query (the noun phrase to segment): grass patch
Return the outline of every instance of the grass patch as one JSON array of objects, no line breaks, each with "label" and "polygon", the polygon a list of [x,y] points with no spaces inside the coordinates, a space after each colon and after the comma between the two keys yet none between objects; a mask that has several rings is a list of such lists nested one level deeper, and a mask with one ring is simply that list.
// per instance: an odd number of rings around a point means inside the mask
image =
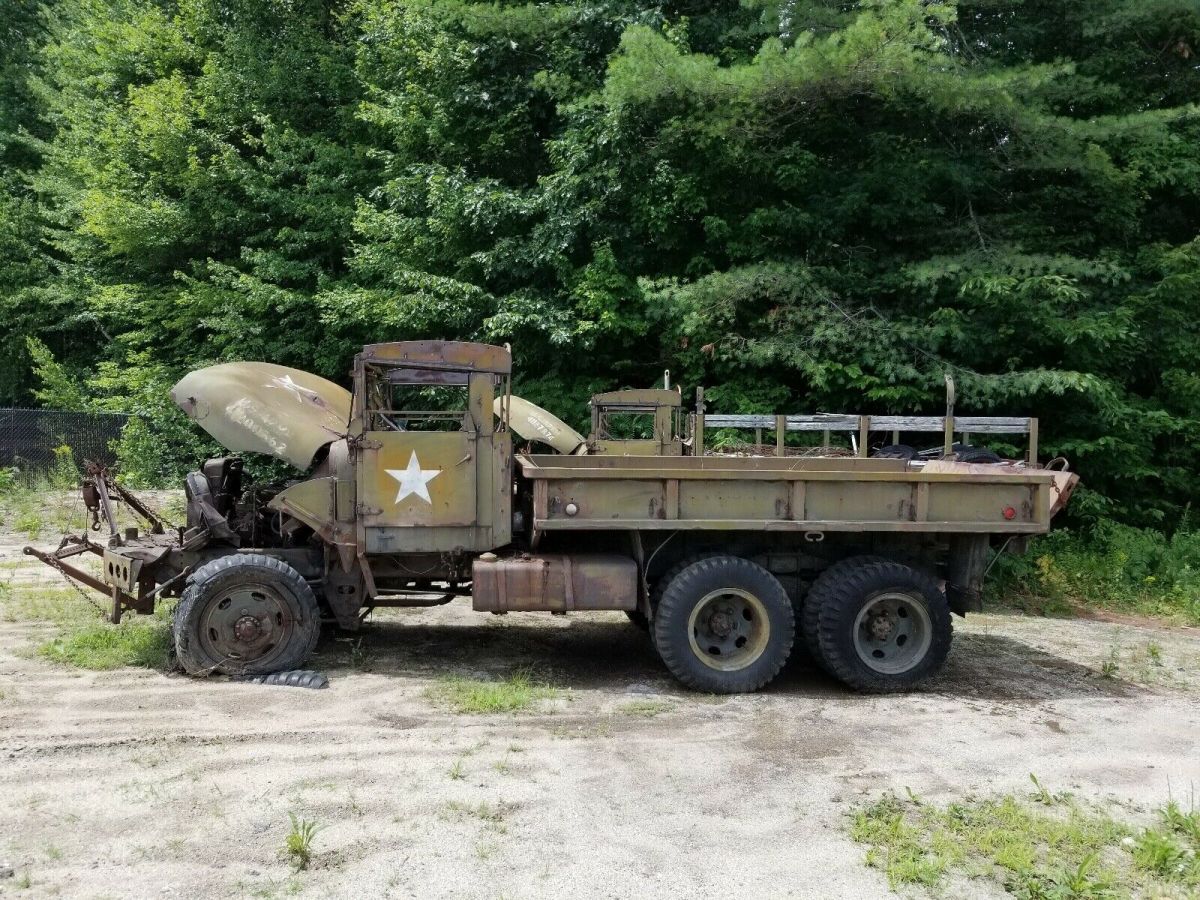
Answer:
[{"label": "grass patch", "polygon": [[1078,530],[1063,529],[1033,540],[1026,556],[1001,555],[989,580],[988,595],[991,600],[1041,614],[1068,615],[1087,607],[1164,618],[1185,623],[1200,624],[1200,531],[1193,531],[1186,523],[1172,534],[1102,521],[1089,528]]},{"label": "grass patch", "polygon": [[100,621],[76,627],[38,647],[38,654],[54,662],[91,670],[108,670],[129,666],[157,669],[166,669],[172,642],[170,624],[157,618],[140,622],[131,617],[116,625]]},{"label": "grass patch", "polygon": [[427,696],[436,701],[445,704],[458,713],[471,714],[514,712],[525,710],[537,702],[558,697],[558,691],[544,683],[536,681],[532,672],[527,669],[518,669],[505,678],[498,680],[486,680],[470,679],[453,676],[443,679],[427,691]]},{"label": "grass patch", "polygon": [[1038,791],[1027,799],[1012,795],[964,801],[941,806],[924,803],[913,794],[903,799],[891,794],[852,814],[849,824],[850,837],[867,847],[866,864],[884,871],[891,887],[916,886],[933,891],[942,889],[950,878],[987,879],[1013,896],[1033,900],[1093,900],[1140,895],[1160,897],[1190,896],[1200,885],[1200,810],[1185,811],[1174,802],[1161,809],[1155,824],[1139,829],[1113,819],[1107,812],[1078,803],[1065,794],[1052,794],[1034,780]]},{"label": "grass patch", "polygon": [[14,467],[0,468],[0,524],[33,540],[37,540],[48,532],[59,534],[73,528],[84,528],[86,513],[78,490],[81,474],[76,468],[71,449],[65,445],[54,448],[54,461],[46,471],[23,471]]},{"label": "grass patch", "polygon": [[[53,623],[59,631],[54,637],[37,645],[36,654],[57,663],[92,670],[108,670],[128,666],[157,669],[166,669],[173,640],[170,623],[174,603],[165,602],[158,603],[152,617],[128,613],[117,626],[102,618],[99,610],[85,601],[77,592],[68,588],[48,588],[39,584],[24,585],[0,583],[0,619],[11,622],[24,621]],[[97,602],[104,602],[97,593]]]},{"label": "grass patch", "polygon": [[448,802],[443,806],[442,817],[449,821],[458,821],[466,819],[475,819],[494,832],[502,834],[508,832],[506,820],[509,813],[515,809],[515,805],[502,803],[494,804],[483,801],[476,804],[471,804],[453,800]]},{"label": "grass patch", "polygon": [[[48,587],[43,584],[0,583],[0,620],[8,622],[48,622],[61,626],[68,626],[94,622],[99,614],[97,608],[89,604],[71,587]],[[103,604],[106,598],[95,592],[96,603]]]},{"label": "grass patch", "polygon": [[617,712],[623,715],[635,717],[651,718],[673,709],[674,704],[668,701],[645,699],[628,702],[617,707]]}]

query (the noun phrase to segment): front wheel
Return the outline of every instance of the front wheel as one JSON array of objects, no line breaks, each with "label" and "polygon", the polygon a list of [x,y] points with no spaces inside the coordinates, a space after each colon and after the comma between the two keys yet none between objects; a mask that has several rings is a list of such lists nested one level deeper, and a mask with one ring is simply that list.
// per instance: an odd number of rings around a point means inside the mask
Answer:
[{"label": "front wheel", "polygon": [[746,559],[729,556],[712,556],[695,561],[674,575],[664,589],[655,612],[652,632],[657,650],[670,672],[687,687],[713,693],[754,692],[769,683],[784,666],[793,645],[795,626],[791,602],[779,581],[764,568]]},{"label": "front wheel", "polygon": [[175,614],[174,630],[177,658],[187,674],[258,675],[299,668],[315,648],[320,627],[318,602],[310,586],[294,568],[275,558],[255,553],[236,553],[206,562],[190,576]]},{"label": "front wheel", "polygon": [[863,691],[888,692],[908,689],[939,671],[947,658],[952,639],[951,613],[945,596],[933,579],[907,566],[893,562],[867,558],[856,564],[840,567],[818,582],[808,596],[808,621],[815,621],[817,648],[826,669],[845,684]]}]

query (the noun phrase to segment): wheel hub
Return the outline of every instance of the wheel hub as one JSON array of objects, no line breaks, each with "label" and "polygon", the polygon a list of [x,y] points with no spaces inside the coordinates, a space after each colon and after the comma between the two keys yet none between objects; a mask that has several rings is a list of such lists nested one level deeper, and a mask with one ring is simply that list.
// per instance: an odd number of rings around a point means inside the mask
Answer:
[{"label": "wheel hub", "polygon": [[281,651],[293,626],[291,613],[282,595],[273,586],[257,582],[247,582],[213,595],[201,615],[198,631],[208,656],[223,661],[235,661],[239,664],[268,665],[268,661]]},{"label": "wheel hub", "polygon": [[853,641],[858,657],[871,669],[879,673],[892,675],[906,672],[921,663],[932,645],[933,627],[929,612],[919,596],[899,590],[882,591],[868,599],[856,617],[853,627]]},{"label": "wheel hub", "polygon": [[709,632],[716,637],[726,637],[734,630],[734,621],[729,611],[724,610],[713,613],[709,620]]},{"label": "wheel hub", "polygon": [[708,667],[725,671],[737,671],[754,663],[763,653],[769,640],[770,624],[766,608],[761,600],[749,591],[734,587],[714,591],[702,598],[693,609],[688,622],[689,641],[694,654]]},{"label": "wheel hub", "polygon": [[875,641],[884,641],[888,640],[896,626],[896,620],[889,612],[885,611],[870,616],[867,625],[867,629],[871,639]]},{"label": "wheel hub", "polygon": [[234,632],[237,640],[248,643],[252,642],[262,634],[263,630],[261,622],[254,616],[247,614],[243,614],[236,621],[234,627]]}]

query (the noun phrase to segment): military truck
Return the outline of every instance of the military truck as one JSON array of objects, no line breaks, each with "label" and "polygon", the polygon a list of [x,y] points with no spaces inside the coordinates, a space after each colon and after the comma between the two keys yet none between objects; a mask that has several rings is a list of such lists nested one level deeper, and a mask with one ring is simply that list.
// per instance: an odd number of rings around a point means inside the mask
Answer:
[{"label": "military truck", "polygon": [[[976,610],[991,545],[1044,532],[1069,495],[1077,476],[1024,463],[987,465],[924,459],[705,455],[703,443],[679,444],[678,393],[601,398],[601,408],[666,410],[648,453],[624,453],[598,417],[590,442],[544,411],[511,395],[511,355],[505,347],[429,340],[368,345],[354,358],[351,392],[309,373],[265,363],[228,363],[190,373],[172,389],[173,400],[229,451],[268,453],[309,474],[277,483],[245,484],[242,459],[237,454],[209,460],[186,478],[187,522],[173,531],[100,469],[85,486],[85,500],[111,532],[106,543],[72,535],[54,553],[26,550],[110,597],[114,621],[126,611],[149,613],[163,596],[179,596],[173,626],[178,663],[190,674],[262,674],[301,667],[315,647],[322,623],[354,631],[376,607],[432,606],[469,596],[474,609],[489,613],[618,610],[646,628],[666,668],[687,687],[717,693],[754,691],[772,682],[799,643],[818,664],[852,688],[873,692],[907,689],[940,670],[951,647],[951,615]],[[123,499],[147,519],[147,529],[118,530],[111,503]],[[101,557],[100,579],[66,561],[82,552]],[[530,447],[514,454],[514,435]]]}]

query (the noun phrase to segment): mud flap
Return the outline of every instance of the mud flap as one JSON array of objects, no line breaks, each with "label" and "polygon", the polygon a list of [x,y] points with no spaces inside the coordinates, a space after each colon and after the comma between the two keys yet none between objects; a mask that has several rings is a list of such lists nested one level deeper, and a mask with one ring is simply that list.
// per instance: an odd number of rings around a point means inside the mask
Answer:
[{"label": "mud flap", "polygon": [[989,536],[985,534],[967,534],[951,537],[946,577],[946,596],[952,612],[965,617],[967,612],[983,612],[982,588],[988,560]]}]

